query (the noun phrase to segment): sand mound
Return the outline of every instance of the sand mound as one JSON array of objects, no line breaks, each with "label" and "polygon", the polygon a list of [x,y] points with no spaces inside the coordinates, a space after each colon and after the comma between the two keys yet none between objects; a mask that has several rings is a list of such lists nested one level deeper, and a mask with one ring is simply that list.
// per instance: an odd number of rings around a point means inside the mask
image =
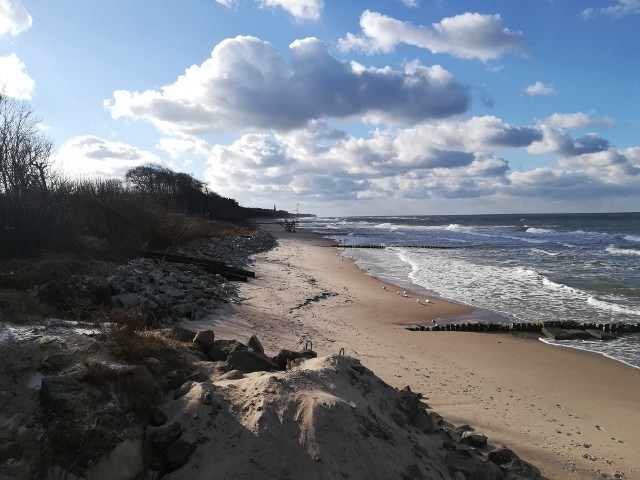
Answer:
[{"label": "sand mound", "polygon": [[[255,374],[236,380],[195,383],[185,395],[164,406],[169,412],[169,422],[179,422],[183,429],[182,440],[197,444],[197,449],[186,465],[164,478],[190,478],[199,479],[222,478],[309,478],[326,479],[349,478],[411,479],[432,478],[456,478],[444,458],[449,451],[442,445],[453,436],[432,423],[432,416],[415,393],[390,387],[352,357],[330,356],[310,360],[289,371],[273,373]],[[484,460],[476,454],[476,466]]]}]

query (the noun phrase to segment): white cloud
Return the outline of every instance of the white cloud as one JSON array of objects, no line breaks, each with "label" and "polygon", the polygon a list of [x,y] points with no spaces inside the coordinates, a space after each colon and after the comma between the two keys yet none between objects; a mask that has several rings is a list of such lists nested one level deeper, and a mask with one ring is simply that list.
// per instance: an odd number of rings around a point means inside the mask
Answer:
[{"label": "white cloud", "polygon": [[585,19],[600,15],[608,16],[614,18],[618,18],[630,15],[636,15],[640,14],[640,0],[618,0],[616,4],[607,7],[589,8],[585,9],[582,13],[582,17]]},{"label": "white cloud", "polygon": [[570,114],[562,114],[556,113],[545,119],[543,123],[556,128],[575,129],[588,127],[596,125],[601,125],[607,127],[613,126],[613,120],[607,117],[600,120],[593,119],[587,114],[583,112],[577,112]]},{"label": "white cloud", "polygon": [[320,18],[324,5],[324,0],[259,0],[262,6],[273,7],[280,7],[292,15],[298,20],[310,20],[314,21]]},{"label": "white cloud", "polygon": [[[315,21],[320,19],[324,5],[324,0],[256,0],[262,8],[281,8],[293,16],[297,21]],[[218,3],[227,7],[231,7],[237,4],[239,0],[214,0]]]},{"label": "white cloud", "polygon": [[418,5],[419,1],[417,0],[401,0],[406,6],[411,8],[419,6]]},{"label": "white cloud", "polygon": [[170,167],[174,166],[169,164],[153,154],[122,142],[114,142],[90,135],[72,137],[59,148],[54,157],[54,163],[59,171],[66,176],[73,177],[122,177],[130,168],[149,163],[155,163]]},{"label": "white cloud", "polygon": [[9,96],[21,100],[27,100],[31,99],[31,94],[35,86],[35,82],[28,74],[25,65],[16,54],[12,53],[6,56],[0,56],[0,91]]},{"label": "white cloud", "polygon": [[367,53],[390,52],[398,45],[402,43],[427,49],[434,53],[446,53],[465,59],[493,60],[507,53],[522,55],[526,52],[522,32],[513,32],[503,26],[502,18],[499,14],[489,15],[468,12],[457,16],[446,18],[430,26],[417,26],[410,22],[405,22],[368,10],[361,15],[360,23],[362,35],[347,34],[345,38],[339,40],[339,47],[344,51],[355,49]]},{"label": "white cloud", "polygon": [[326,118],[364,117],[372,121],[406,123],[411,124],[434,118],[442,118],[466,112],[470,99],[467,89],[456,82],[451,74],[439,66],[427,67],[415,62],[408,63],[401,69],[365,67],[354,62],[346,64],[331,56],[325,45],[315,38],[294,41],[290,46],[290,59],[288,63],[271,44],[252,37],[226,39],[215,47],[210,57],[200,65],[192,65],[175,82],[160,89],[141,92],[115,91],[113,100],[104,101],[113,118],[127,117],[145,119],[165,133],[189,135],[218,131],[249,128],[284,130],[304,127],[309,121]]},{"label": "white cloud", "polygon": [[549,96],[555,94],[556,92],[553,86],[545,84],[537,80],[534,85],[529,85],[524,91],[524,95],[532,97],[537,96]]},{"label": "white cloud", "polygon": [[19,0],[0,0],[0,36],[7,34],[15,36],[30,28],[32,24],[32,18],[26,9],[21,4]]}]

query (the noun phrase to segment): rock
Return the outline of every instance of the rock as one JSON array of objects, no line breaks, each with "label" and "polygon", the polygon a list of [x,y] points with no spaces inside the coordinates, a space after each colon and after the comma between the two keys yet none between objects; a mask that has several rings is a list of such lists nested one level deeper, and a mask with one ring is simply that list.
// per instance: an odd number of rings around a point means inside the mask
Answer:
[{"label": "rock", "polygon": [[247,346],[241,343],[236,340],[215,340],[212,346],[206,353],[207,357],[212,361],[225,361],[230,353],[235,351],[242,350],[247,350]]},{"label": "rock", "polygon": [[462,444],[468,445],[480,449],[484,448],[487,444],[487,437],[481,434],[478,434],[472,431],[465,431],[462,435],[460,442]]},{"label": "rock", "polygon": [[153,397],[159,389],[159,387],[154,378],[147,368],[141,365],[134,365],[123,370],[120,374],[121,378],[125,381],[134,392],[145,397]]},{"label": "rock", "polygon": [[150,357],[145,361],[145,365],[150,372],[154,375],[159,375],[162,371],[162,366],[161,362],[157,358],[151,357]]},{"label": "rock", "polygon": [[220,377],[220,380],[235,380],[244,378],[244,374],[239,370],[231,370]]},{"label": "rock", "polygon": [[53,353],[45,356],[40,367],[46,370],[59,370],[68,364],[71,360],[71,355],[67,353]]},{"label": "rock", "polygon": [[161,426],[165,424],[168,418],[166,414],[160,409],[156,408],[151,414],[149,421],[150,425],[155,426]]},{"label": "rock", "polygon": [[481,463],[481,459],[473,455],[468,450],[456,450],[450,451],[445,455],[445,462],[448,468],[454,471],[459,471],[464,473],[467,478],[474,478],[473,475],[476,471]]},{"label": "rock", "polygon": [[132,279],[129,279],[124,282],[124,288],[130,292],[138,293],[139,292],[143,289],[143,287],[141,283],[137,281]]},{"label": "rock", "polygon": [[170,275],[169,275],[165,277],[161,280],[167,285],[172,285],[170,286],[177,285],[178,281],[176,278]]},{"label": "rock", "polygon": [[177,315],[181,317],[190,317],[194,311],[195,309],[195,305],[191,303],[184,303],[179,305],[175,305],[172,307],[172,311]]},{"label": "rock", "polygon": [[182,435],[182,428],[179,422],[174,422],[167,426],[156,429],[152,431],[148,434],[148,444],[151,450],[156,453],[159,453],[163,451],[174,442]]},{"label": "rock", "polygon": [[180,398],[188,393],[192,388],[195,382],[191,381],[187,381],[176,391],[174,395],[174,399],[176,399]]},{"label": "rock", "polygon": [[209,388],[203,388],[201,394],[201,402],[206,405],[212,405],[214,402],[214,397],[213,390]]},{"label": "rock", "polygon": [[470,431],[472,432],[476,430],[467,424],[463,424],[455,427],[455,431],[461,433],[468,431]]},{"label": "rock", "polygon": [[202,351],[205,353],[207,352],[213,347],[215,339],[215,333],[211,330],[204,330],[206,331],[201,331],[197,333],[193,340],[193,343],[199,345]]},{"label": "rock", "polygon": [[168,472],[172,472],[183,466],[188,462],[191,455],[193,454],[197,447],[195,443],[190,443],[183,439],[179,439],[169,446],[164,453],[164,456],[166,464],[166,468]]},{"label": "rock", "polygon": [[87,480],[133,480],[138,478],[142,473],[144,468],[143,457],[143,445],[141,440],[126,439],[118,444],[108,455],[104,457],[93,467],[88,470],[87,475]]},{"label": "rock", "polygon": [[519,458],[513,451],[505,447],[498,447],[487,454],[487,458],[494,463],[498,465],[505,465],[509,464],[515,460]]},{"label": "rock", "polygon": [[209,380],[209,378],[204,372],[200,371],[198,371],[188,377],[188,380],[198,383],[200,383],[205,382]]},{"label": "rock", "polygon": [[239,370],[245,373],[249,373],[259,371],[263,371],[280,370],[279,366],[269,358],[263,354],[249,350],[238,350],[228,354],[227,363],[232,370]]},{"label": "rock", "polygon": [[127,293],[125,294],[118,295],[114,297],[116,306],[120,306],[126,308],[131,308],[139,304],[139,298],[138,294],[134,293]]},{"label": "rock", "polygon": [[503,469],[515,474],[527,480],[534,480],[539,478],[541,474],[540,470],[536,467],[522,460],[511,450],[505,447],[498,447],[487,454],[488,460],[502,467]]},{"label": "rock", "polygon": [[13,441],[0,445],[0,465],[6,461],[13,458],[20,458],[22,455],[22,449],[19,443]]},{"label": "rock", "polygon": [[406,428],[405,427],[408,422],[408,419],[406,414],[401,411],[397,408],[395,408],[391,411],[390,415],[391,417],[398,426],[402,428]]},{"label": "rock", "polygon": [[196,332],[187,329],[179,325],[174,325],[173,332],[177,339],[184,342],[192,342],[196,335]]},{"label": "rock", "polygon": [[86,389],[86,386],[71,378],[59,376],[51,376],[42,378],[40,392],[43,399],[52,409],[58,411],[66,408],[70,402],[71,398]]},{"label": "rock", "polygon": [[296,360],[300,358],[304,360],[306,359],[317,358],[317,353],[307,349],[297,352],[285,349],[282,349],[273,359],[278,366],[283,370],[287,369],[287,364]]},{"label": "rock", "polygon": [[489,461],[484,461],[478,465],[473,476],[473,480],[502,480],[505,478],[505,474],[498,465]]},{"label": "rock", "polygon": [[252,335],[248,342],[248,347],[257,352],[264,354],[264,349],[261,343],[257,337],[256,335]]}]

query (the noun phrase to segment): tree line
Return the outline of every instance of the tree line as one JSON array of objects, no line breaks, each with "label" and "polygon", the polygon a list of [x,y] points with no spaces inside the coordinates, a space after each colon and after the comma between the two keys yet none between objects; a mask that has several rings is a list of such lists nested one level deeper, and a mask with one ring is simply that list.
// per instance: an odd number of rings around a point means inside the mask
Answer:
[{"label": "tree line", "polygon": [[167,246],[201,235],[216,234],[215,221],[243,222],[252,217],[288,216],[287,212],[268,209],[241,207],[236,200],[224,197],[209,190],[205,183],[186,173],[175,172],[161,165],[149,164],[129,169],[124,178],[68,179],[54,172],[52,163],[53,141],[45,135],[40,127],[40,121],[28,103],[10,98],[0,92],[0,258],[32,255],[42,251],[62,251],[85,252],[96,255],[133,256],[143,248]]}]

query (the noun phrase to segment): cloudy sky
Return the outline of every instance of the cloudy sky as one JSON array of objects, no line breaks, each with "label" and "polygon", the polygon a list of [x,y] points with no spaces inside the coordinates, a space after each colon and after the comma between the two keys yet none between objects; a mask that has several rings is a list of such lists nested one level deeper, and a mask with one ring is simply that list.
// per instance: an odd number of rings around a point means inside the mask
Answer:
[{"label": "cloudy sky", "polygon": [[361,215],[640,211],[640,0],[482,0],[163,0],[0,0],[0,79],[6,95],[28,101],[55,142],[57,167],[68,175],[123,175],[130,167],[154,161],[205,180],[215,192],[238,199],[241,205],[271,207],[330,215]]}]

